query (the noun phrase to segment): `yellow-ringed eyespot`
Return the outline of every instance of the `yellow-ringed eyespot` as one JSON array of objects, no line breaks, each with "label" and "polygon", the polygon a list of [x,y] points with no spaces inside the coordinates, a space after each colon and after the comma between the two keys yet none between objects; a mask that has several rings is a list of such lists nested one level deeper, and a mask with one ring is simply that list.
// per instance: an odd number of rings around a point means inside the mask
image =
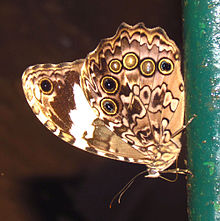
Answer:
[{"label": "yellow-ringed eyespot", "polygon": [[118,90],[119,84],[118,82],[114,77],[110,76],[104,76],[101,80],[101,86],[104,92],[109,94],[113,94]]},{"label": "yellow-ringed eyespot", "polygon": [[162,58],[159,62],[158,65],[158,69],[160,72],[161,73],[165,75],[166,75],[170,74],[173,70],[174,69],[174,65],[172,61],[170,59],[166,58]]},{"label": "yellow-ringed eyespot", "polygon": [[41,90],[44,94],[50,94],[53,90],[53,85],[52,81],[47,78],[42,78],[39,82],[39,86]]},{"label": "yellow-ringed eyespot", "polygon": [[102,99],[100,103],[102,111],[106,114],[109,115],[115,115],[117,113],[118,107],[116,103],[113,99],[107,98],[103,98],[105,99]]},{"label": "yellow-ringed eyespot", "polygon": [[138,56],[137,58],[136,54],[132,53],[128,53],[124,56],[123,61],[123,65],[126,69],[131,70],[135,68],[136,68],[136,67],[138,64]]},{"label": "yellow-ringed eyespot", "polygon": [[122,66],[121,61],[117,59],[114,59],[110,61],[109,66],[110,71],[117,74],[118,73],[121,71]]},{"label": "yellow-ringed eyespot", "polygon": [[141,74],[145,76],[152,76],[154,74],[155,70],[155,63],[151,58],[147,58],[143,60],[140,65]]}]

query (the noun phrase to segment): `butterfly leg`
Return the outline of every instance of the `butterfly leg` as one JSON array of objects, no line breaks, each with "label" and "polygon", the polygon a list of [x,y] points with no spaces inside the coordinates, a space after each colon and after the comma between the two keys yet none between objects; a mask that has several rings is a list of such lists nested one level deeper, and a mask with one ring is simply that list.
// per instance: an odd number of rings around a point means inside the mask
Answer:
[{"label": "butterfly leg", "polygon": [[176,169],[169,169],[164,171],[160,171],[160,174],[164,173],[168,173],[181,174],[185,175],[189,174],[192,175],[192,172],[190,170],[186,169],[174,168]]},{"label": "butterfly leg", "polygon": [[178,174],[182,174],[185,175],[189,174],[192,175],[191,171],[187,170],[189,169],[183,169],[178,168],[174,169],[171,169],[164,171],[159,172],[162,173],[174,173],[176,175],[175,179],[172,180],[167,178],[160,175],[160,178],[170,182],[176,182],[178,178]]},{"label": "butterfly leg", "polygon": [[156,178],[161,177],[161,174],[166,173],[181,174],[185,175],[189,174],[192,175],[192,172],[190,170],[186,169],[174,168],[176,169],[169,169],[164,171],[160,171],[152,170],[153,169],[148,170],[148,175],[146,175],[143,177],[150,178]]},{"label": "butterfly leg", "polygon": [[173,138],[183,131],[193,120],[196,116],[197,117],[196,113],[195,115],[194,113],[193,117],[190,118],[186,124],[187,125],[183,125],[183,127],[176,131],[172,136],[172,138]]}]

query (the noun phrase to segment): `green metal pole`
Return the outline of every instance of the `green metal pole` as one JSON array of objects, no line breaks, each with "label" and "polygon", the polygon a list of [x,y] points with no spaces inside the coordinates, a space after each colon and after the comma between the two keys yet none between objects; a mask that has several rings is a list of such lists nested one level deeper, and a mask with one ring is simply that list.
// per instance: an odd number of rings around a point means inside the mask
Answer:
[{"label": "green metal pole", "polygon": [[193,175],[188,181],[188,195],[189,217],[189,221],[220,221],[220,0],[183,0],[184,18],[184,41],[185,51],[184,58],[185,68],[186,102],[186,116],[188,119],[194,114],[198,115],[187,128],[188,158],[188,165]]}]

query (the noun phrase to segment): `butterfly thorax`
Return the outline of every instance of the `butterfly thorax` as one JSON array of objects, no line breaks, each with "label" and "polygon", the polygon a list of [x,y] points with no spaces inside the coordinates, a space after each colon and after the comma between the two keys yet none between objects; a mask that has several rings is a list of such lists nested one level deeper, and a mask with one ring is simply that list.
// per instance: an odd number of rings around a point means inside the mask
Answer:
[{"label": "butterfly thorax", "polygon": [[[146,161],[148,161],[147,166],[149,168],[158,171],[162,171],[169,167],[169,166],[173,164],[179,154],[181,147],[180,142],[178,142],[177,140],[175,141],[166,143],[156,144],[152,144],[145,147],[140,147],[140,151],[144,154],[146,155]],[[178,143],[173,143],[177,141]]]}]

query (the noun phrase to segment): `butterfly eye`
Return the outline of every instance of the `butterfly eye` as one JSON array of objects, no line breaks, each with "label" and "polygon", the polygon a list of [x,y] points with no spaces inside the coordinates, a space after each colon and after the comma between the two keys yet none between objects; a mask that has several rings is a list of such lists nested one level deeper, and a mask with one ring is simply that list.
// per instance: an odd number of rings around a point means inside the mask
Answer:
[{"label": "butterfly eye", "polygon": [[136,67],[138,64],[138,57],[133,53],[127,53],[123,59],[123,64],[126,69],[130,70],[136,68]]},{"label": "butterfly eye", "polygon": [[140,66],[141,74],[143,74],[145,76],[152,76],[154,74],[155,68],[155,64],[153,60],[149,58],[146,58],[148,59],[144,59],[141,63]]},{"label": "butterfly eye", "polygon": [[40,88],[44,94],[50,94],[53,90],[53,85],[51,81],[52,80],[50,80],[46,78],[42,78],[39,83]]},{"label": "butterfly eye", "polygon": [[167,75],[171,73],[173,71],[174,67],[173,63],[170,59],[164,58],[163,58],[159,61],[158,66],[158,68],[161,73],[165,75]]},{"label": "butterfly eye", "polygon": [[101,82],[101,86],[104,92],[107,93],[112,94],[116,92],[118,88],[118,84],[119,85],[117,80],[114,78],[110,76],[106,76],[102,78]]},{"label": "butterfly eye", "polygon": [[111,72],[115,73],[119,73],[121,70],[122,66],[121,62],[117,59],[115,59],[111,60],[111,62],[109,64],[109,68]]},{"label": "butterfly eye", "polygon": [[118,107],[117,109],[117,105],[114,100],[107,98],[105,98],[101,100],[101,107],[104,113],[108,115],[115,115],[117,113]]}]

